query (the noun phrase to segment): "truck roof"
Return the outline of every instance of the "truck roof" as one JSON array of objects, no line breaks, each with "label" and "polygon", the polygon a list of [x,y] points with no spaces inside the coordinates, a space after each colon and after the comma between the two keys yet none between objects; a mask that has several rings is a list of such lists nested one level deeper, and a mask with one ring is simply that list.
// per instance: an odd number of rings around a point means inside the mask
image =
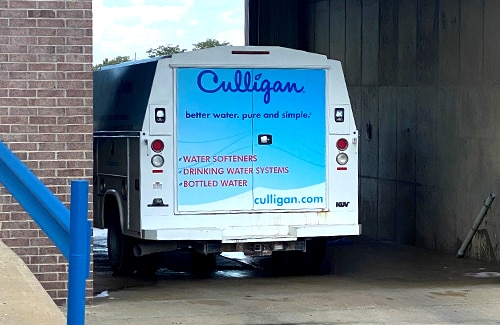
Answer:
[{"label": "truck roof", "polygon": [[152,62],[157,61],[163,58],[172,57],[170,56],[161,56],[157,57],[138,60],[134,60],[120,63],[116,64],[103,66],[93,72],[119,68],[127,66],[140,64]]},{"label": "truck roof", "polygon": [[324,55],[275,46],[221,46],[200,50],[173,54],[170,60],[171,67],[213,67],[217,66],[234,67],[241,67],[244,61],[246,66],[258,67],[289,68],[328,68],[327,57]]},{"label": "truck roof", "polygon": [[325,55],[274,46],[221,46],[207,49],[178,53],[168,56],[163,56],[141,60],[131,61],[103,67],[93,72],[94,80],[94,131],[141,131],[157,68],[160,61],[167,59],[169,67],[176,68],[188,67],[195,68],[230,68],[241,67],[287,69],[328,69],[332,66]]},{"label": "truck roof", "polygon": [[100,70],[94,71],[93,76],[94,131],[141,131],[145,112],[147,107],[156,70],[157,64],[161,58],[157,58],[128,62],[107,67]]}]

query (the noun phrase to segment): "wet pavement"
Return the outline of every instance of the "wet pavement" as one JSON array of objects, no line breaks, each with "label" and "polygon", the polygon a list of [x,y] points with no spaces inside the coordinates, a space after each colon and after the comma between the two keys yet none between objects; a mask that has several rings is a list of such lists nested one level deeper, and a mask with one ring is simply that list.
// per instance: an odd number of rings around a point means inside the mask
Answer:
[{"label": "wet pavement", "polygon": [[105,245],[96,241],[94,273],[94,286],[96,297],[92,306],[87,306],[86,324],[334,324],[500,324],[500,265],[462,258],[411,247],[380,243],[350,238],[346,240],[329,242],[326,262],[321,275],[294,276],[276,275],[268,269],[269,258],[247,258],[240,254],[231,255],[236,259],[218,257],[216,270],[205,277],[194,276],[189,267],[187,254],[181,253],[172,254],[165,258],[163,267],[154,277],[142,278],[138,276],[114,277],[105,258]]}]

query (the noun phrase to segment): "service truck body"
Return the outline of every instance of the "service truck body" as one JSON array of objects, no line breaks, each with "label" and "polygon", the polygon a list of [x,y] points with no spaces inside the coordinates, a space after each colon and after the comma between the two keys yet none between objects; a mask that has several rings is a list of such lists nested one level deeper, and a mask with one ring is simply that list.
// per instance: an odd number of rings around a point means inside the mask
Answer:
[{"label": "service truck body", "polygon": [[264,255],[274,251],[307,250],[307,239],[361,234],[358,219],[358,135],[342,70],[341,64],[322,55],[277,47],[218,47],[107,67],[94,73],[94,153],[95,157],[94,184],[94,225],[100,228],[111,227],[120,240],[108,239],[108,244],[119,245],[118,252],[134,247],[136,256],[189,246],[205,253],[236,251]]}]

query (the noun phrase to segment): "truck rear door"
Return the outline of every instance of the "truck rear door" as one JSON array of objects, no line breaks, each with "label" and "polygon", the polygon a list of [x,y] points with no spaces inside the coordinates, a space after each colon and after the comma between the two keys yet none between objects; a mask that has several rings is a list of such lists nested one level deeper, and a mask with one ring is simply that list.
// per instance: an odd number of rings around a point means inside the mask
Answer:
[{"label": "truck rear door", "polygon": [[181,213],[271,210],[321,210],[326,208],[326,184],[325,71],[320,69],[252,69],[222,68],[213,69],[193,68],[178,68],[177,76],[177,212]]},{"label": "truck rear door", "polygon": [[254,92],[253,101],[253,152],[257,158],[254,164],[253,182],[254,192],[254,210],[297,210],[326,209],[326,162],[325,99],[325,71],[309,69],[255,69],[253,79],[269,80],[270,91]]}]

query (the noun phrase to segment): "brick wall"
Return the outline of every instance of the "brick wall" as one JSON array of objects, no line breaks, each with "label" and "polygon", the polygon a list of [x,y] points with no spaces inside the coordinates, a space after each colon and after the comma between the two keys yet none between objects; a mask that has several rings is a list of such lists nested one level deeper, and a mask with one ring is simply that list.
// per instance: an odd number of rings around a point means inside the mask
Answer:
[{"label": "brick wall", "polygon": [[[68,207],[71,179],[91,179],[92,165],[92,0],[41,1],[19,0],[0,0],[0,138],[41,180]],[[22,258],[57,304],[65,304],[67,295],[67,262],[51,242],[9,194],[4,187],[0,185],[0,238]],[[92,282],[88,280],[88,297],[92,295]]]}]

